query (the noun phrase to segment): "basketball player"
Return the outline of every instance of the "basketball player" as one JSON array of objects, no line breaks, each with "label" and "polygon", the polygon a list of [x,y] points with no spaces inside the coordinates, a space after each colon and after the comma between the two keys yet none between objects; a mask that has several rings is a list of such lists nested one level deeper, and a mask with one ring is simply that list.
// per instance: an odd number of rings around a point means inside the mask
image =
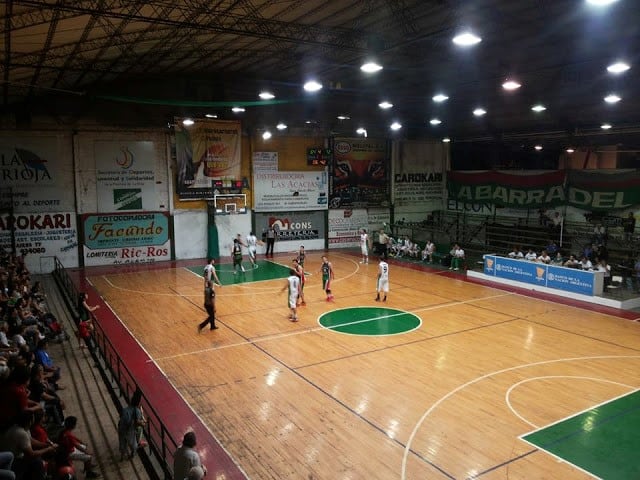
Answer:
[{"label": "basketball player", "polygon": [[233,274],[235,275],[239,267],[244,274],[245,270],[242,264],[242,244],[237,238],[233,240],[233,244],[231,248],[231,254],[233,262]]},{"label": "basketball player", "polygon": [[299,250],[297,260],[301,267],[304,268],[304,264],[306,255],[304,246],[302,245],[301,245]]},{"label": "basketball player", "polygon": [[288,305],[291,311],[291,313],[289,317],[292,322],[298,322],[297,309],[297,303],[299,292],[300,280],[296,273],[294,269],[290,269],[289,273],[290,273],[285,285],[281,291],[288,290]]},{"label": "basketball player", "polygon": [[215,295],[214,284],[220,287],[222,286],[217,276],[214,265],[215,262],[213,257],[205,267],[205,276],[204,299],[204,307],[207,312],[208,316],[205,320],[198,325],[198,333],[200,333],[207,324],[210,324],[210,331],[218,328],[215,323],[216,319],[215,314]]},{"label": "basketball player", "polygon": [[389,267],[388,263],[384,259],[382,256],[379,263],[377,279],[377,288],[376,286],[377,295],[375,301],[380,301],[380,293],[383,292],[384,293],[383,302],[386,302],[389,289]]},{"label": "basketball player", "polygon": [[298,301],[298,305],[307,306],[304,298],[304,291],[303,293],[305,282],[305,274],[304,269],[302,264],[300,264],[299,259],[293,259],[293,267],[296,273],[300,280],[299,292]]},{"label": "basketball player", "polygon": [[256,259],[256,255],[258,239],[252,230],[246,238],[246,243],[250,260],[253,268],[257,268]]},{"label": "basketball player", "polygon": [[204,268],[204,273],[205,287],[212,284],[214,280],[217,285],[221,286],[221,283],[218,278],[215,268],[215,260],[211,257],[208,264]]},{"label": "basketball player", "polygon": [[327,295],[326,300],[328,302],[333,301],[334,297],[331,291],[331,282],[334,277],[332,266],[327,257],[323,255],[321,267],[322,279],[323,288]]},{"label": "basketball player", "polygon": [[369,238],[366,229],[362,228],[360,232],[361,232],[360,237],[360,243],[362,258],[363,259],[359,262],[364,264],[368,264]]}]

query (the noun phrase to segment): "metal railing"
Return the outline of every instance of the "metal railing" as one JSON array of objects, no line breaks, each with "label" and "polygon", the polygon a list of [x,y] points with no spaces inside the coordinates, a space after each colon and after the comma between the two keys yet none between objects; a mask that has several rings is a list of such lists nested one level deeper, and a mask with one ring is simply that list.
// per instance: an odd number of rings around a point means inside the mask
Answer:
[{"label": "metal railing", "polygon": [[[167,429],[164,423],[154,408],[150,399],[146,396],[133,375],[127,366],[120,357],[116,348],[105,333],[99,321],[94,321],[93,339],[98,350],[94,355],[97,364],[108,386],[117,409],[120,413],[124,405],[117,398],[122,398],[128,403],[132,395],[136,390],[140,390],[142,394],[141,405],[144,411],[147,422],[145,428],[145,435],[149,445],[151,456],[141,457],[150,477],[156,479],[172,479],[173,452],[177,449],[178,443]],[[62,291],[65,302],[71,313],[77,318],[79,313],[77,309],[79,294],[80,293],[65,268],[56,257],[54,261],[55,267],[52,273],[58,287]],[[118,390],[114,389],[114,383]]]}]

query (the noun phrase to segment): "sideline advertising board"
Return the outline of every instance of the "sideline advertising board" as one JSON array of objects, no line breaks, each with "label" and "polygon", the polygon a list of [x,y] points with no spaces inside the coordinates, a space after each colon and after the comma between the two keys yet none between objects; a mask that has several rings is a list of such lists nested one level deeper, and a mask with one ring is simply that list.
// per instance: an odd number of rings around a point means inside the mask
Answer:
[{"label": "sideline advertising board", "polygon": [[73,268],[78,266],[78,236],[75,213],[69,212],[59,213],[39,213],[8,215],[0,215],[0,247],[7,251],[11,251],[11,230],[15,229],[16,250],[20,254],[24,255],[27,268],[34,273],[50,273],[41,271],[40,258],[50,256],[56,256],[64,266]]},{"label": "sideline advertising board", "polygon": [[329,211],[329,232],[328,236],[329,248],[342,248],[355,247],[359,246],[360,238],[360,230],[364,228],[369,232],[369,217],[366,209],[333,209]]},{"label": "sideline advertising board", "polygon": [[83,253],[85,266],[152,263],[171,259],[171,248],[169,234],[169,220],[167,214],[158,212],[143,212],[145,213],[115,214],[97,214],[83,215],[82,219],[84,236]]},{"label": "sideline advertising board", "polygon": [[490,255],[484,255],[484,274],[520,282],[586,295],[601,295],[603,291],[603,272],[589,271],[545,264]]},{"label": "sideline advertising board", "polygon": [[318,210],[326,210],[328,206],[328,181],[326,168],[324,171],[307,172],[299,171],[283,172],[262,172],[254,173],[254,211],[259,212]]},{"label": "sideline advertising board", "polygon": [[273,226],[276,232],[276,240],[274,250],[277,252],[290,252],[297,251],[300,245],[304,245],[307,250],[319,249],[323,249],[325,245],[325,216],[326,212],[322,211],[302,211],[284,213],[280,212],[266,213],[255,213],[256,234],[260,239],[265,233],[269,226]]}]

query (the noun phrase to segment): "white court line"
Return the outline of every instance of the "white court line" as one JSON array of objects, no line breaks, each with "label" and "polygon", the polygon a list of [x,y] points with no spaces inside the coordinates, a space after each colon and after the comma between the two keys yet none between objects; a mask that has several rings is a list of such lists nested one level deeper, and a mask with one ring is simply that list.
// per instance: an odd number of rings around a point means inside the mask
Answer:
[{"label": "white court line", "polygon": [[[263,337],[253,340],[248,340],[227,345],[182,353],[158,358],[155,360],[160,361],[213,351],[234,347],[257,344],[262,342],[280,339],[303,334],[311,333],[323,330],[329,330],[341,327],[345,324],[338,324],[330,328],[322,326],[320,327],[314,327],[294,332],[279,334]],[[445,303],[404,312],[401,314],[414,314],[418,312],[430,311],[438,309],[466,304],[486,299],[493,298],[502,297],[511,295],[511,292],[506,293],[489,297],[485,297],[455,302],[447,302]],[[364,322],[374,320],[373,319],[366,319],[355,322]]]},{"label": "white court line", "polygon": [[607,356],[577,357],[543,361],[515,366],[491,372],[471,380],[461,385],[450,391],[439,399],[428,408],[415,425],[405,447],[402,461],[401,472],[401,480],[406,480],[406,472],[408,457],[411,450],[411,446],[419,429],[430,414],[444,402],[454,395],[471,385],[500,374],[535,366],[574,361],[606,359],[640,358],[640,355],[617,356],[613,355]]},{"label": "white court line", "polygon": [[[575,379],[590,380],[598,382],[607,383],[625,387],[635,391],[636,387],[614,381],[593,377],[579,376],[557,375],[553,376],[544,376],[529,378],[516,383],[509,388],[505,394],[505,401],[513,414],[525,423],[526,423],[535,429],[540,429],[540,427],[529,421],[519,414],[511,404],[510,397],[513,390],[523,384],[533,381],[551,379]],[[573,414],[554,423],[558,423],[566,420],[567,419],[585,412],[597,407],[592,406],[578,413]],[[611,402],[612,398],[602,403],[605,404]],[[549,424],[542,428],[547,428],[554,424]],[[528,435],[534,432],[530,432],[523,435]],[[626,393],[621,396],[625,396],[630,393]]]}]

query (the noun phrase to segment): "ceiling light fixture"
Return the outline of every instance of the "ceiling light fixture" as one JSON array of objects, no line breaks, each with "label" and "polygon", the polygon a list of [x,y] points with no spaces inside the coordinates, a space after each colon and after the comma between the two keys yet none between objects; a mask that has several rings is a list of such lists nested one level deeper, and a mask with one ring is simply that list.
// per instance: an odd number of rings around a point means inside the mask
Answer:
[{"label": "ceiling light fixture", "polygon": [[617,1],[618,0],[586,0],[587,3],[596,6],[607,6]]},{"label": "ceiling light fixture", "polygon": [[367,137],[367,130],[365,128],[361,127],[359,127],[356,131],[357,134],[362,135],[365,137]]},{"label": "ceiling light fixture", "polygon": [[450,143],[451,141],[452,140],[448,137],[444,137],[442,140],[443,143]]},{"label": "ceiling light fixture", "polygon": [[310,92],[316,92],[322,89],[323,85],[320,83],[314,80],[310,80],[305,83],[303,87],[305,91]]},{"label": "ceiling light fixture", "polygon": [[542,145],[535,145],[534,148],[537,151],[541,151],[543,149]]},{"label": "ceiling light fixture", "polygon": [[455,36],[452,40],[453,43],[459,46],[466,47],[472,46],[477,44],[481,42],[482,38],[469,31],[465,31]]},{"label": "ceiling light fixture", "polygon": [[337,119],[342,120],[349,120],[350,118],[349,116],[345,115],[341,115],[337,116]]},{"label": "ceiling light fixture", "polygon": [[240,113],[245,112],[245,108],[235,106],[237,107],[232,107],[232,112],[236,113]]},{"label": "ceiling light fixture", "polygon": [[436,126],[436,125],[440,125],[442,122],[441,120],[437,118],[434,118],[430,120],[430,124]]},{"label": "ceiling light fixture", "polygon": [[270,140],[268,139],[272,138],[272,133],[268,130],[267,130],[263,132],[262,136],[263,140]]},{"label": "ceiling light fixture", "polygon": [[206,118],[215,119],[219,117],[215,114],[205,114],[205,115]]},{"label": "ceiling light fixture", "polygon": [[605,123],[601,125],[601,129],[606,130],[611,129],[612,127],[612,125],[608,123]]},{"label": "ceiling light fixture", "polygon": [[279,130],[283,130],[287,129],[287,125],[281,122],[276,125],[276,129]]},{"label": "ceiling light fixture", "polygon": [[190,126],[194,124],[196,122],[190,118],[185,118],[182,122],[184,126]]},{"label": "ceiling light fixture", "polygon": [[614,74],[620,74],[625,72],[630,69],[630,67],[627,63],[623,62],[615,62],[607,67],[607,71]]},{"label": "ceiling light fixture", "polygon": [[362,72],[369,73],[375,73],[383,69],[381,65],[374,61],[365,61],[360,68]]},{"label": "ceiling light fixture", "polygon": [[537,104],[532,107],[531,106],[531,110],[538,113],[542,112],[546,110],[546,108],[544,105],[540,104]]},{"label": "ceiling light fixture", "polygon": [[387,101],[383,101],[377,105],[382,109],[388,109],[393,107],[393,104]]},{"label": "ceiling light fixture", "polygon": [[479,117],[484,115],[487,113],[485,109],[479,107],[473,110],[473,115]]},{"label": "ceiling light fixture", "polygon": [[275,97],[276,96],[272,93],[268,91],[264,91],[259,93],[259,98],[266,100],[274,99]]},{"label": "ceiling light fixture", "polygon": [[433,101],[437,103],[441,103],[449,99],[449,98],[447,95],[441,93],[434,95],[432,98]]},{"label": "ceiling light fixture", "polygon": [[514,80],[506,80],[502,85],[503,89],[510,91],[516,90],[521,87],[521,84]]},{"label": "ceiling light fixture", "polygon": [[571,154],[575,152],[575,149],[570,147],[566,149],[566,153]]},{"label": "ceiling light fixture", "polygon": [[396,131],[402,128],[402,126],[399,122],[395,121],[390,125],[390,129]]},{"label": "ceiling light fixture", "polygon": [[621,97],[615,94],[608,94],[604,99],[605,102],[610,104],[614,104],[620,101],[621,99]]}]

